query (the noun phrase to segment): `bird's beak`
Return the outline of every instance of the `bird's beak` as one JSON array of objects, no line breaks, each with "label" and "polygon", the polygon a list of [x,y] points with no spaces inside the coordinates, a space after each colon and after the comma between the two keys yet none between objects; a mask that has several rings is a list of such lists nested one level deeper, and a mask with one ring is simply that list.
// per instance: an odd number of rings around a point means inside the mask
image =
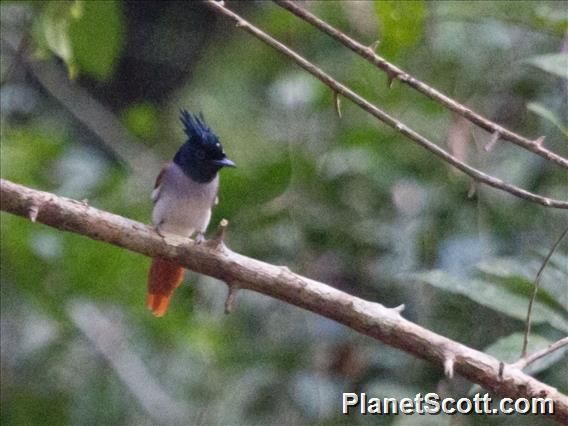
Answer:
[{"label": "bird's beak", "polygon": [[236,167],[236,164],[231,160],[225,157],[225,158],[219,160],[215,160],[213,161],[214,163],[215,164],[222,167]]}]

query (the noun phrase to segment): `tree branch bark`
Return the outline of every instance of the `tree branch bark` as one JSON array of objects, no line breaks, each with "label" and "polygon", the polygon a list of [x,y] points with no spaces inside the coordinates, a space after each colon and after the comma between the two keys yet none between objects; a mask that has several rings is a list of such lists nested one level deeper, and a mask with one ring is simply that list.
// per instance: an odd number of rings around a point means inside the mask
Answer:
[{"label": "tree branch bark", "polygon": [[494,393],[512,398],[551,398],[554,402],[554,418],[560,422],[568,422],[568,397],[555,389],[527,375],[512,364],[503,365],[499,360],[428,330],[403,318],[398,309],[389,309],[380,304],[355,297],[322,283],[294,273],[287,268],[273,265],[235,253],[223,244],[196,244],[187,239],[171,237],[163,239],[149,226],[120,216],[99,210],[84,203],[29,188],[4,180],[0,180],[0,204],[1,210],[29,218],[32,214],[36,221],[58,229],[84,235],[90,238],[103,241],[151,257],[159,256],[173,260],[193,271],[208,275],[229,283],[238,283],[239,288],[255,291],[275,298],[329,318],[389,345],[436,364],[449,376],[458,374]]},{"label": "tree branch bark", "polygon": [[218,12],[226,16],[235,22],[237,26],[248,32],[257,38],[290,58],[305,70],[321,81],[337,93],[345,97],[370,114],[407,138],[423,147],[447,163],[468,175],[475,180],[492,187],[509,193],[517,197],[549,207],[568,209],[568,201],[557,200],[542,196],[504,182],[500,179],[487,174],[463,162],[420,134],[382,110],[346,86],[340,83],[309,61],[291,49],[247,21],[237,14],[228,9],[220,2],[212,0],[205,0],[205,3]]},{"label": "tree branch bark", "polygon": [[506,140],[561,166],[568,169],[568,159],[561,156],[545,148],[536,140],[530,140],[493,122],[409,74],[375,53],[374,49],[365,46],[353,39],[292,1],[288,0],[273,0],[274,2],[320,30],[326,33],[360,56],[364,58],[386,73],[389,79],[397,79],[439,103],[454,112],[464,117],[472,123],[496,136],[495,143],[499,138]]}]

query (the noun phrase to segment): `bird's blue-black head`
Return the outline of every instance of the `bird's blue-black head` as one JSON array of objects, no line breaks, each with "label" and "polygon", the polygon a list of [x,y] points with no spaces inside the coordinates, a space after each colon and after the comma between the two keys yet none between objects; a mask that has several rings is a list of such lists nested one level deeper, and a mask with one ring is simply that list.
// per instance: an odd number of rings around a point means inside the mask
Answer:
[{"label": "bird's blue-black head", "polygon": [[180,118],[188,139],[179,149],[174,158],[174,163],[181,167],[185,174],[195,181],[205,183],[212,181],[215,177],[218,171],[223,167],[235,167],[235,165],[225,154],[217,136],[212,131],[205,123],[202,114],[198,117],[185,110],[181,110]]}]

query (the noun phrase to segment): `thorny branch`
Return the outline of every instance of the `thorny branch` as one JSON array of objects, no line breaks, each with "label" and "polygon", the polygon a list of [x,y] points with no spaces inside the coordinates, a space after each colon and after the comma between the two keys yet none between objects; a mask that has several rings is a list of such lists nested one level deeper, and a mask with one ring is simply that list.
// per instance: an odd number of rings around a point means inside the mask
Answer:
[{"label": "thorny branch", "polygon": [[504,182],[477,169],[459,160],[437,145],[380,109],[344,85],[338,82],[312,63],[280,42],[273,38],[238,15],[225,7],[222,3],[211,0],[205,0],[207,4],[215,10],[236,22],[237,27],[242,28],[262,41],[289,57],[304,69],[320,80],[335,92],[349,99],[361,108],[416,143],[422,146],[448,163],[478,181],[487,185],[509,193],[523,199],[549,207],[568,209],[568,201],[557,200],[542,196]]},{"label": "thorny branch", "polygon": [[568,169],[568,160],[542,146],[543,137],[533,140],[528,139],[514,132],[509,130],[473,111],[467,107],[407,73],[377,54],[374,47],[365,46],[311,13],[291,0],[272,0],[277,4],[335,39],[351,50],[367,60],[386,73],[390,80],[397,79],[420,92],[470,121],[474,124],[492,134],[492,146],[500,139],[509,141],[548,160]]},{"label": "thorny branch", "polygon": [[269,264],[234,252],[225,246],[211,246],[207,244],[196,244],[184,238],[161,238],[151,227],[120,216],[99,210],[84,203],[29,188],[4,180],[0,180],[1,210],[28,218],[33,210],[36,221],[58,229],[84,235],[93,239],[103,241],[147,256],[168,258],[194,271],[217,278],[229,283],[238,283],[239,288],[259,292],[334,320],[356,331],[411,354],[439,365],[449,377],[458,374],[494,393],[512,398],[552,398],[554,405],[554,418],[560,422],[568,422],[568,396],[522,372],[515,364],[505,364],[490,356],[433,332],[403,318],[399,309],[389,309],[380,304],[355,297],[322,283],[297,274],[286,268]]}]

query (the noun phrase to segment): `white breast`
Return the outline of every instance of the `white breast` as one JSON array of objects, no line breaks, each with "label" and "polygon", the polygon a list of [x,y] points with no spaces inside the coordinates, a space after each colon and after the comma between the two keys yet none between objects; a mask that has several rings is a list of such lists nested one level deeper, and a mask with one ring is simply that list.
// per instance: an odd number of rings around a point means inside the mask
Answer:
[{"label": "white breast", "polygon": [[155,204],[152,216],[154,226],[164,232],[189,237],[196,232],[205,232],[209,223],[211,215],[211,208],[215,202],[219,183],[218,174],[210,183],[199,183],[186,176],[176,163],[170,163],[165,171],[160,184],[152,194]]}]

